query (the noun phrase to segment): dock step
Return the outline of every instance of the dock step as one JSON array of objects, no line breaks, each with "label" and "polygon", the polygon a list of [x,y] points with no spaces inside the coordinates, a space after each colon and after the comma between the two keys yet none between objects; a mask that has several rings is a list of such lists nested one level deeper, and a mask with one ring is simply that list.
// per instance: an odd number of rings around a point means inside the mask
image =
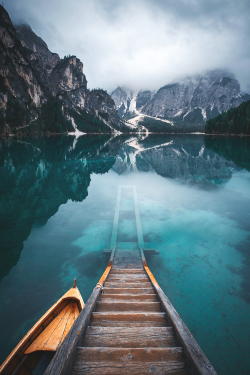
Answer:
[{"label": "dock step", "polygon": [[175,375],[186,375],[188,374],[185,369],[185,362],[165,362],[133,362],[129,363],[123,362],[76,362],[75,361],[71,375],[79,375],[83,374],[94,375],[132,375],[166,375],[170,374]]},{"label": "dock step", "polygon": [[152,286],[151,287],[133,288],[118,288],[108,287],[104,286],[104,293],[107,294],[136,294],[140,295],[145,294],[149,294],[156,295]]},{"label": "dock step", "polygon": [[148,282],[140,282],[142,281],[137,282],[125,281],[121,280],[123,281],[112,282],[114,281],[107,281],[105,284],[105,289],[106,287],[113,288],[123,288],[121,287],[130,288],[143,288],[152,287],[152,285],[151,283],[147,281]]},{"label": "dock step", "polygon": [[78,347],[73,368],[72,374],[117,374],[119,371],[119,374],[145,374],[186,374],[184,357],[182,348],[177,347],[171,348],[109,348],[97,347],[93,348],[85,347]]},{"label": "dock step", "polygon": [[157,297],[153,294],[110,294],[102,294],[100,297],[99,301],[112,300],[122,300],[130,302],[136,301],[140,302],[141,301],[156,302],[158,301]]},{"label": "dock step", "polygon": [[117,274],[143,274],[145,275],[146,273],[143,267],[140,268],[142,269],[124,269],[116,268],[113,266],[110,272],[110,275]]},{"label": "dock step", "polygon": [[116,300],[113,300],[109,301],[101,301],[97,302],[96,308],[96,312],[120,311],[120,312],[124,311],[145,312],[161,312],[161,309],[160,302],[136,302],[138,301],[129,302]]},{"label": "dock step", "polygon": [[132,328],[124,327],[99,327],[91,326],[87,328],[83,342],[83,347],[112,347],[119,348],[117,347],[128,348],[153,347],[175,347],[175,342],[172,328],[168,327],[136,327]]}]

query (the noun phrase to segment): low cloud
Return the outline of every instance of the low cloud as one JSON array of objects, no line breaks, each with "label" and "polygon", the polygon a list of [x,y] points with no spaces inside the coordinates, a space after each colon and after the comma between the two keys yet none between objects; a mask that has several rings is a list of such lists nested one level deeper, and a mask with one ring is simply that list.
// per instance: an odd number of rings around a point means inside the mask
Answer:
[{"label": "low cloud", "polygon": [[82,60],[89,88],[101,87],[110,91],[114,89],[119,85],[125,85],[133,88],[152,89],[157,89],[165,84],[176,81],[182,77],[212,69],[221,68],[227,68],[233,72],[239,80],[243,90],[250,91],[250,43],[249,39],[250,31],[250,6],[248,1],[216,0],[139,0],[135,1],[99,0],[88,1],[84,0],[45,0],[41,2],[30,0],[9,0],[5,6],[14,22],[27,22],[37,34],[43,38],[48,45],[51,51],[56,52],[62,57],[69,54],[74,54]]}]

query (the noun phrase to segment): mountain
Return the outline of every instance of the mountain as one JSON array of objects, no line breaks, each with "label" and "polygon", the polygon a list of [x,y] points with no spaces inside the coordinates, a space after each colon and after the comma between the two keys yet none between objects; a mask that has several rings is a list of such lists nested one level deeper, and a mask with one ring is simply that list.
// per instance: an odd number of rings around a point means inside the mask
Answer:
[{"label": "mountain", "polygon": [[29,25],[19,25],[14,27],[6,10],[0,4],[0,135],[5,133],[24,134],[47,132],[56,133],[74,132],[78,131],[87,132],[102,132],[127,131],[126,127],[120,119],[113,100],[105,90],[88,90],[86,77],[83,72],[83,63],[75,56],[68,56],[61,59],[56,53],[52,53],[45,42],[33,32]]},{"label": "mountain", "polygon": [[[160,88],[155,94],[150,91],[134,92],[131,90],[118,87],[111,95],[115,102],[119,114],[121,118],[139,116],[138,123],[150,129],[160,127],[154,120],[164,120],[166,129],[172,132],[175,129],[173,125],[177,125],[177,131],[180,125],[184,130],[187,124],[198,124],[204,131],[204,126],[206,121],[233,107],[237,107],[243,102],[249,99],[250,95],[245,93],[241,92],[239,82],[232,73],[223,70],[210,71],[203,75],[197,75],[186,78],[176,83],[166,85]],[[161,130],[164,130],[164,124],[160,124]],[[171,129],[170,122],[173,126]]]},{"label": "mountain", "polygon": [[242,103],[237,107],[229,109],[229,110],[212,119],[210,119],[206,122],[205,131],[206,134],[246,134],[250,135],[250,100]]},{"label": "mountain", "polygon": [[114,101],[119,114],[120,118],[129,119],[135,117],[138,113],[153,96],[155,93],[149,90],[143,91],[136,91],[129,89],[125,87],[119,87],[111,93],[111,96]]}]

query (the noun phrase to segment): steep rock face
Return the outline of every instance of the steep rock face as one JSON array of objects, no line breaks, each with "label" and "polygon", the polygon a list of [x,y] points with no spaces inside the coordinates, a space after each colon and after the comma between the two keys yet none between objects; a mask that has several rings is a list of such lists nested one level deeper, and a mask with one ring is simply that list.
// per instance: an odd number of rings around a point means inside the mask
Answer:
[{"label": "steep rock face", "polygon": [[[87,89],[87,81],[83,71],[83,63],[75,56],[71,56],[60,59],[58,55],[51,52],[45,42],[35,34],[28,25],[19,25],[15,29],[5,9],[0,4],[0,50],[1,54],[0,61],[0,133],[23,133],[27,134],[47,131],[51,132],[66,132],[76,129],[76,124],[73,118],[77,117],[83,131],[87,132],[91,128],[92,133],[97,126],[96,131],[109,132],[114,131],[113,124],[120,129],[126,130],[124,125],[119,116],[112,99],[108,94],[102,95],[105,99],[100,101],[94,99],[94,94]],[[49,117],[51,124],[47,125]]]},{"label": "steep rock face", "polygon": [[33,68],[36,70],[40,79],[45,85],[49,85],[49,77],[52,70],[56,65],[60,59],[59,55],[51,52],[48,48],[47,44],[39,37],[32,30],[29,25],[22,24],[24,25],[19,25],[15,26],[16,31],[19,38],[23,47],[26,48],[26,52]]},{"label": "steep rock face", "polygon": [[87,89],[87,81],[85,76],[83,73],[83,63],[75,56],[71,56],[73,57],[64,58],[56,65],[51,74],[51,83],[52,91],[53,95],[57,95],[60,91],[69,91],[76,90],[80,88]]},{"label": "steep rock face", "polygon": [[203,76],[198,76],[187,78],[181,82],[174,84],[167,85],[159,89],[153,98],[143,107],[142,111],[145,115],[172,120],[201,123],[210,118],[214,117],[220,113],[225,111],[233,106],[237,106],[241,103],[249,98],[250,96],[241,92],[239,82],[235,79],[234,75],[228,72],[219,70],[209,72]]},{"label": "steep rock face", "polygon": [[[32,51],[26,49],[18,38],[14,27],[7,13],[1,5],[0,8],[0,89],[0,103],[6,112],[7,121],[9,121],[14,114],[15,110],[12,107],[20,107],[23,112],[23,119],[26,123],[36,116],[36,107],[40,106],[46,99],[48,93],[48,89],[42,85],[37,76],[36,71],[33,67],[29,58],[32,54]],[[15,124],[19,126],[23,124]]]},{"label": "steep rock face", "polygon": [[119,116],[117,116],[117,111],[115,107],[115,102],[107,92],[103,90],[92,90],[88,93],[87,104],[86,106],[89,111],[97,116],[103,120],[107,123],[116,128],[120,128],[120,124],[121,122]]},{"label": "steep rock face", "polygon": [[137,114],[148,101],[153,97],[154,93],[148,90],[146,91],[134,91],[125,87],[119,87],[111,93],[111,96],[114,101],[120,117],[126,119],[136,116]]}]

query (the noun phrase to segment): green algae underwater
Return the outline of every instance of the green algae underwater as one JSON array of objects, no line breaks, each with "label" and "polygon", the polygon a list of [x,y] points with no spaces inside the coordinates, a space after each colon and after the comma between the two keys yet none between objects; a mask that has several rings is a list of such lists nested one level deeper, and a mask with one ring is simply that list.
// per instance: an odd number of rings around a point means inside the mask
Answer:
[{"label": "green algae underwater", "polygon": [[[112,229],[118,185],[136,185],[144,239],[148,247],[159,250],[159,255],[147,255],[148,265],[162,288],[188,327],[211,362],[218,374],[250,374],[248,355],[250,348],[250,206],[250,137],[206,137],[199,135],[151,135],[147,137],[125,136],[114,137],[85,135],[77,139],[73,137],[61,137],[10,139],[0,141],[0,276],[0,362],[2,362],[24,335],[55,301],[73,285],[74,277],[85,303],[89,297],[108,263],[109,258],[102,250],[109,247]],[[137,242],[134,213],[124,212],[119,217],[118,242]],[[134,206],[132,197],[126,190],[122,196],[122,205],[126,208]]]}]

